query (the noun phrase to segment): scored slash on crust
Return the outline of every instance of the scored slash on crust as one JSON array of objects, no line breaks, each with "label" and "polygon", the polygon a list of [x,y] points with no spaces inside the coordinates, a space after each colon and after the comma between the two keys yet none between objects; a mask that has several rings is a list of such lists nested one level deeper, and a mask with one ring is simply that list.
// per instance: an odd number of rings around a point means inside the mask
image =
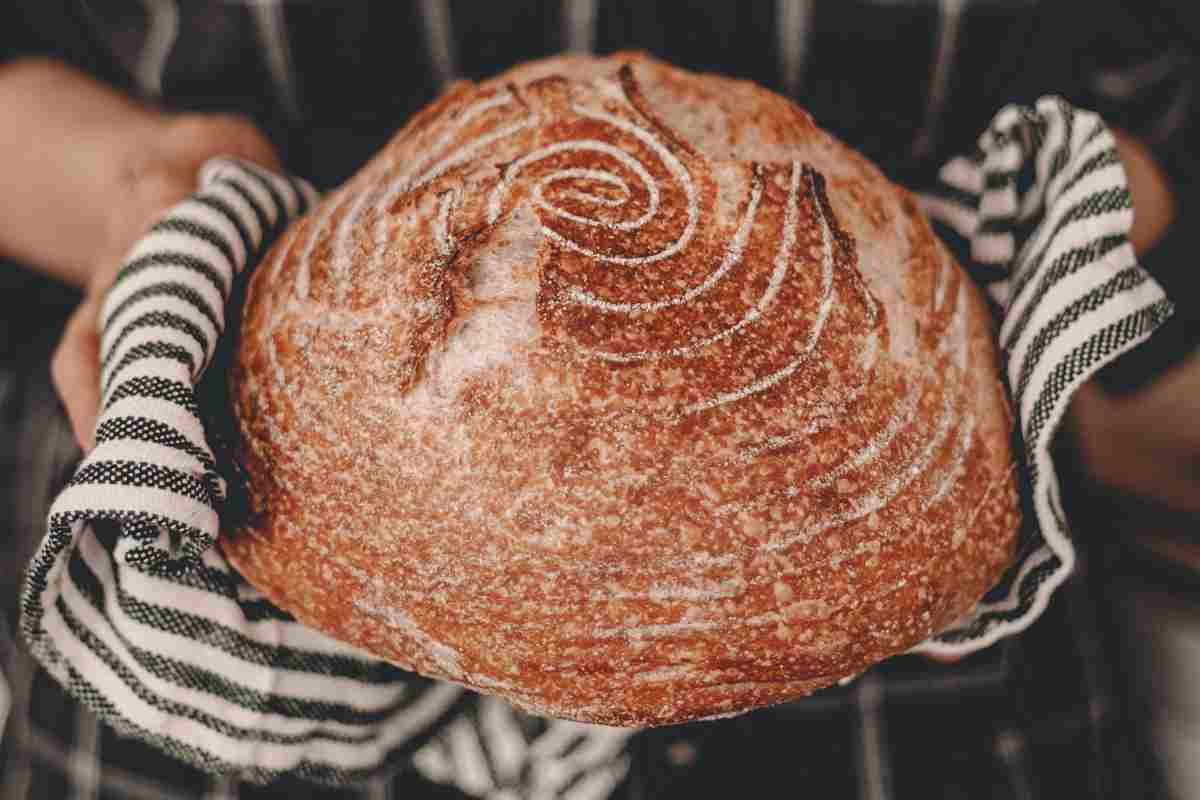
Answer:
[{"label": "scored slash on crust", "polygon": [[[331,255],[334,266],[350,260],[355,232],[362,224],[375,245],[371,258],[378,262],[388,241],[387,212],[401,195],[419,190],[496,143],[537,127],[539,116],[511,85],[461,109],[422,154],[399,173],[394,163],[382,162],[371,170],[363,188],[342,192],[336,203],[326,204],[317,223],[311,226],[298,263],[298,283],[307,286],[309,264],[323,229],[349,204],[336,226]],[[834,284],[835,247],[853,248],[848,235],[832,224],[832,209],[825,194],[823,177],[807,164],[791,162],[787,200],[774,267],[764,292],[740,320],[717,332],[672,348],[623,352],[584,348],[586,355],[619,364],[694,356],[709,346],[738,335],[762,317],[777,296],[793,261],[801,181],[821,231],[821,291],[814,320],[800,354],[781,368],[739,387],[687,405],[673,414],[656,415],[662,422],[680,419],[761,393],[794,374],[813,354],[838,297]],[[569,187],[560,194],[585,204],[614,208],[630,203],[633,193],[624,178],[606,169],[567,167],[551,170],[535,183],[529,197],[538,211],[580,225],[630,232],[642,228],[660,210],[661,192],[657,179],[631,154],[607,141],[575,138],[535,148],[505,165],[487,200],[486,223],[494,226],[504,210],[503,201],[524,169],[535,163],[558,155],[591,151],[611,158],[639,179],[647,199],[645,210],[633,220],[615,221],[589,217],[556,205],[545,196],[549,185],[593,181],[616,189],[616,198]],[[700,213],[696,186],[689,169],[673,151],[696,157],[696,153],[646,110],[628,64],[620,70],[620,82],[597,79],[603,94],[650,123],[649,130],[619,115],[571,103],[571,113],[615,128],[648,148],[678,183],[686,199],[686,223],[674,240],[655,252],[634,256],[598,251],[575,242],[543,220],[541,234],[555,244],[592,259],[613,265],[645,267],[680,253],[696,234]],[[636,316],[690,303],[715,286],[740,264],[763,197],[766,167],[753,163],[745,210],[719,264],[697,284],[674,295],[652,301],[618,302],[603,299],[579,285],[565,285],[563,294],[571,302],[606,313]],[[858,452],[810,482],[810,489],[826,489],[844,475],[869,465],[915,414],[917,393],[911,380],[900,407]],[[453,186],[440,193],[433,225],[434,246],[443,261],[451,258],[457,245],[451,217],[462,190]],[[871,370],[879,344],[874,324],[878,305],[856,274],[852,282],[869,316],[863,368]],[[789,435],[771,437],[764,444],[743,449],[744,460],[794,444],[828,424],[828,415]],[[489,113],[516,105],[524,113],[517,120],[484,129],[475,137],[446,153],[463,131]],[[961,369],[966,356],[962,290],[955,293],[953,334],[942,342]],[[962,450],[969,449],[973,421],[965,420]],[[936,288],[939,302],[946,288],[940,270]],[[935,500],[950,490],[948,482],[937,490]]]},{"label": "scored slash on crust", "polygon": [[[335,265],[351,259],[353,236],[369,206],[372,212],[365,227],[374,241],[373,260],[381,258],[387,242],[387,212],[401,195],[419,190],[493,144],[537,127],[539,116],[511,85],[460,110],[427,150],[397,175],[395,163],[375,167],[365,187],[328,205],[310,231],[298,267],[304,284],[321,228],[349,202],[350,206],[338,223],[331,256]],[[832,209],[825,194],[824,179],[811,166],[793,160],[774,269],[761,296],[739,321],[713,334],[673,348],[624,352],[584,348],[588,356],[620,364],[697,355],[705,348],[736,335],[761,318],[777,296],[793,260],[801,180],[821,230],[821,293],[814,320],[801,353],[782,368],[737,388],[685,406],[674,414],[658,415],[664,421],[677,420],[763,392],[794,374],[812,355],[838,296],[833,282],[835,246],[847,246],[849,236],[831,224]],[[486,223],[494,226],[503,212],[503,201],[526,166],[558,155],[591,151],[611,158],[639,179],[647,198],[645,211],[632,220],[614,221],[588,217],[556,205],[545,197],[548,186],[561,182],[593,181],[615,188],[617,198],[573,188],[560,193],[584,204],[614,208],[628,203],[634,195],[624,178],[606,169],[569,167],[555,169],[540,177],[529,194],[536,209],[580,225],[630,232],[642,228],[660,210],[661,192],[657,179],[631,154],[609,142],[576,138],[536,148],[507,163],[488,197]],[[606,264],[645,267],[680,253],[695,235],[700,215],[696,186],[689,170],[673,150],[695,157],[695,152],[646,110],[629,66],[624,65],[618,82],[600,78],[597,83],[606,95],[651,124],[650,131],[619,115],[571,103],[573,114],[616,128],[648,148],[679,184],[687,201],[685,226],[674,240],[656,252],[635,256],[600,252],[575,242],[543,221],[542,236],[563,247]],[[565,285],[563,294],[571,302],[607,313],[636,316],[690,303],[715,286],[740,263],[763,197],[766,167],[753,163],[745,210],[719,264],[696,285],[666,298],[637,302],[610,302],[578,285]],[[899,408],[857,453],[810,482],[810,489],[826,489],[842,476],[871,463],[916,413],[916,395],[912,380]],[[449,260],[456,246],[451,216],[462,190],[454,186],[440,193],[433,227],[434,243],[440,258]],[[503,110],[515,104],[525,113],[519,119],[489,129],[446,153],[467,127],[493,110]],[[879,345],[874,324],[878,306],[858,276],[852,281],[868,313],[864,365],[869,372]],[[794,444],[829,422],[827,416],[790,435],[770,437],[764,444],[743,449],[744,460]],[[961,369],[965,357],[965,318],[960,291],[955,293],[953,334],[942,342]],[[938,306],[946,287],[941,266],[936,286]],[[973,422],[964,423],[964,450],[968,449]],[[948,483],[937,490],[936,500],[949,491]]]}]

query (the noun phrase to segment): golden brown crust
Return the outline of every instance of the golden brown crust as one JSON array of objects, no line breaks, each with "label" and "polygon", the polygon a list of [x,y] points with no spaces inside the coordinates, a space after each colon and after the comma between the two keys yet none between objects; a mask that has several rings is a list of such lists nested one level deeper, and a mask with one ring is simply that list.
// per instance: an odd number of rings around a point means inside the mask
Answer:
[{"label": "golden brown crust", "polygon": [[526,65],[479,86],[460,84],[406,127],[361,173],[288,232],[253,276],[246,307],[234,390],[256,519],[222,541],[226,553],[247,578],[301,620],[403,666],[507,697],[535,712],[620,725],[660,724],[736,712],[802,695],[913,646],[966,612],[1010,562],[1018,521],[1007,413],[986,306],[904,193],[790,102],[749,84],[679,71],[636,53],[603,58],[558,58]]}]

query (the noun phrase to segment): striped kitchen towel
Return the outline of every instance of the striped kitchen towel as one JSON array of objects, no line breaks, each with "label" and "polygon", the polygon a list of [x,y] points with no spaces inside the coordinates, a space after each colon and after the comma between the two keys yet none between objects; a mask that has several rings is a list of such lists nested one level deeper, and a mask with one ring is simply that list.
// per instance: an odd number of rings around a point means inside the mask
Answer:
[{"label": "striped kitchen towel", "polygon": [[[205,166],[197,195],[172,209],[132,251],[102,311],[103,400],[96,445],[52,507],[47,535],[30,567],[22,600],[22,630],[34,654],[68,690],[114,726],[204,768],[264,781],[290,771],[326,783],[350,782],[408,760],[430,775],[481,796],[553,795],[562,786],[590,787],[588,796],[603,796],[623,775],[629,731],[529,719],[501,703],[407,673],[306,628],[272,605],[230,568],[214,545],[228,493],[213,451],[215,421],[206,417],[202,375],[222,342],[226,307],[237,277],[315,197],[307,184],[247,165],[220,159]],[[939,189],[922,200],[975,278],[985,284],[1001,316],[1002,366],[1018,421],[1027,512],[1018,561],[969,616],[917,649],[942,654],[968,653],[1023,628],[1036,618],[1074,563],[1049,445],[1073,391],[1100,367],[1147,337],[1171,311],[1161,290],[1137,265],[1127,237],[1132,221],[1130,199],[1112,135],[1098,118],[1051,97],[1034,107],[1001,110],[972,155],[946,164]],[[435,731],[450,735],[464,726],[480,728],[474,741],[491,742],[468,777],[436,757],[413,755]]]},{"label": "striped kitchen towel", "polygon": [[980,137],[974,154],[950,160],[940,171],[938,187],[919,199],[937,231],[978,283],[983,284],[998,311],[1001,369],[1018,422],[1016,432],[1024,458],[1022,481],[1025,516],[1015,562],[1002,579],[966,617],[916,649],[933,655],[964,655],[1025,628],[1040,615],[1055,589],[1070,575],[1076,560],[1051,454],[1051,443],[1075,390],[1108,363],[1146,339],[1173,311],[1161,287],[1138,264],[1128,236],[1133,223],[1132,201],[1113,135],[1098,115],[1075,108],[1059,97],[1044,97],[1032,108],[1011,105],[1001,110]]}]

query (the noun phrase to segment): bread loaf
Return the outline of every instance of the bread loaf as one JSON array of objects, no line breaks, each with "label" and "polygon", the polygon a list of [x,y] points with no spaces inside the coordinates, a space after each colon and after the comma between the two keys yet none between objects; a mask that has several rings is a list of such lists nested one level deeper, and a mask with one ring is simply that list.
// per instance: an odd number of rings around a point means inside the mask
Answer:
[{"label": "bread loaf", "polygon": [[232,389],[254,513],[247,524],[223,534],[223,550],[247,579],[303,622],[417,672],[504,696],[535,713],[617,725],[654,725],[729,714],[803,695],[912,647],[968,611],[1011,560],[1019,519],[1008,411],[985,301],[918,213],[912,197],[787,100],[751,84],[672,68],[642,55],[622,53],[606,58],[560,57],[521,66],[483,84],[459,83],[413,119],[369,164],[284,235],[252,276]]}]

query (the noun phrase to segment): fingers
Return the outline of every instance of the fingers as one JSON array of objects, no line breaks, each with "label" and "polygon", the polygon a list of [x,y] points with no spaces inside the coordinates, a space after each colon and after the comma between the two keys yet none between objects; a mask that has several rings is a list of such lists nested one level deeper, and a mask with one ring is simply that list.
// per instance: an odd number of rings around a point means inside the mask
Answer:
[{"label": "fingers", "polygon": [[1165,234],[1175,218],[1175,196],[1165,173],[1152,153],[1138,140],[1114,127],[1113,132],[1126,176],[1133,204],[1134,220],[1129,237],[1137,253],[1141,255],[1149,251]]},{"label": "fingers", "polygon": [[102,300],[127,249],[165,209],[182,199],[194,189],[196,173],[203,163],[214,156],[230,155],[279,171],[280,163],[273,146],[248,118],[235,115],[194,113],[174,116],[154,152],[147,152],[143,164],[124,172],[129,183],[122,202],[113,212],[110,252],[103,253],[97,263],[114,265],[92,275],[86,299],[69,319],[51,364],[53,382],[67,412],[76,437],[86,453],[93,448],[100,397],[100,381],[98,316]]},{"label": "fingers", "polygon": [[230,156],[252,162],[278,172],[282,167],[274,147],[249,118],[235,114],[217,113],[181,114],[172,121],[167,137],[172,155],[170,160],[192,177],[203,163],[214,156]]},{"label": "fingers", "polygon": [[282,165],[274,148],[269,141],[248,118],[235,115],[221,115],[215,125],[222,150],[233,156],[246,160],[275,171],[282,171]]},{"label": "fingers", "polygon": [[51,362],[51,377],[66,411],[76,438],[85,454],[94,448],[95,429],[99,411],[99,382],[100,378],[99,349],[100,344],[97,323],[100,303],[97,296],[92,295],[79,306],[68,321]]},{"label": "fingers", "polygon": [[1086,477],[1099,485],[1155,501],[1181,512],[1200,513],[1200,434],[1195,422],[1200,411],[1200,357],[1199,353],[1130,395],[1108,395],[1094,380],[1084,384],[1073,397],[1067,417]]},{"label": "fingers", "polygon": [[100,397],[100,379],[98,318],[101,303],[128,249],[164,211],[194,191],[197,171],[208,158],[224,155],[235,157],[278,171],[282,168],[274,147],[248,117],[220,113],[183,113],[171,116],[166,128],[139,154],[140,160],[121,171],[126,184],[117,195],[123,199],[110,210],[108,245],[93,262],[102,266],[88,280],[86,298],[69,320],[51,364],[52,379],[68,415],[76,437],[85,453],[93,449]]},{"label": "fingers", "polygon": [[961,661],[966,656],[958,655],[946,655],[940,654],[926,653],[922,655],[928,660],[936,663],[940,665],[952,665]]}]

